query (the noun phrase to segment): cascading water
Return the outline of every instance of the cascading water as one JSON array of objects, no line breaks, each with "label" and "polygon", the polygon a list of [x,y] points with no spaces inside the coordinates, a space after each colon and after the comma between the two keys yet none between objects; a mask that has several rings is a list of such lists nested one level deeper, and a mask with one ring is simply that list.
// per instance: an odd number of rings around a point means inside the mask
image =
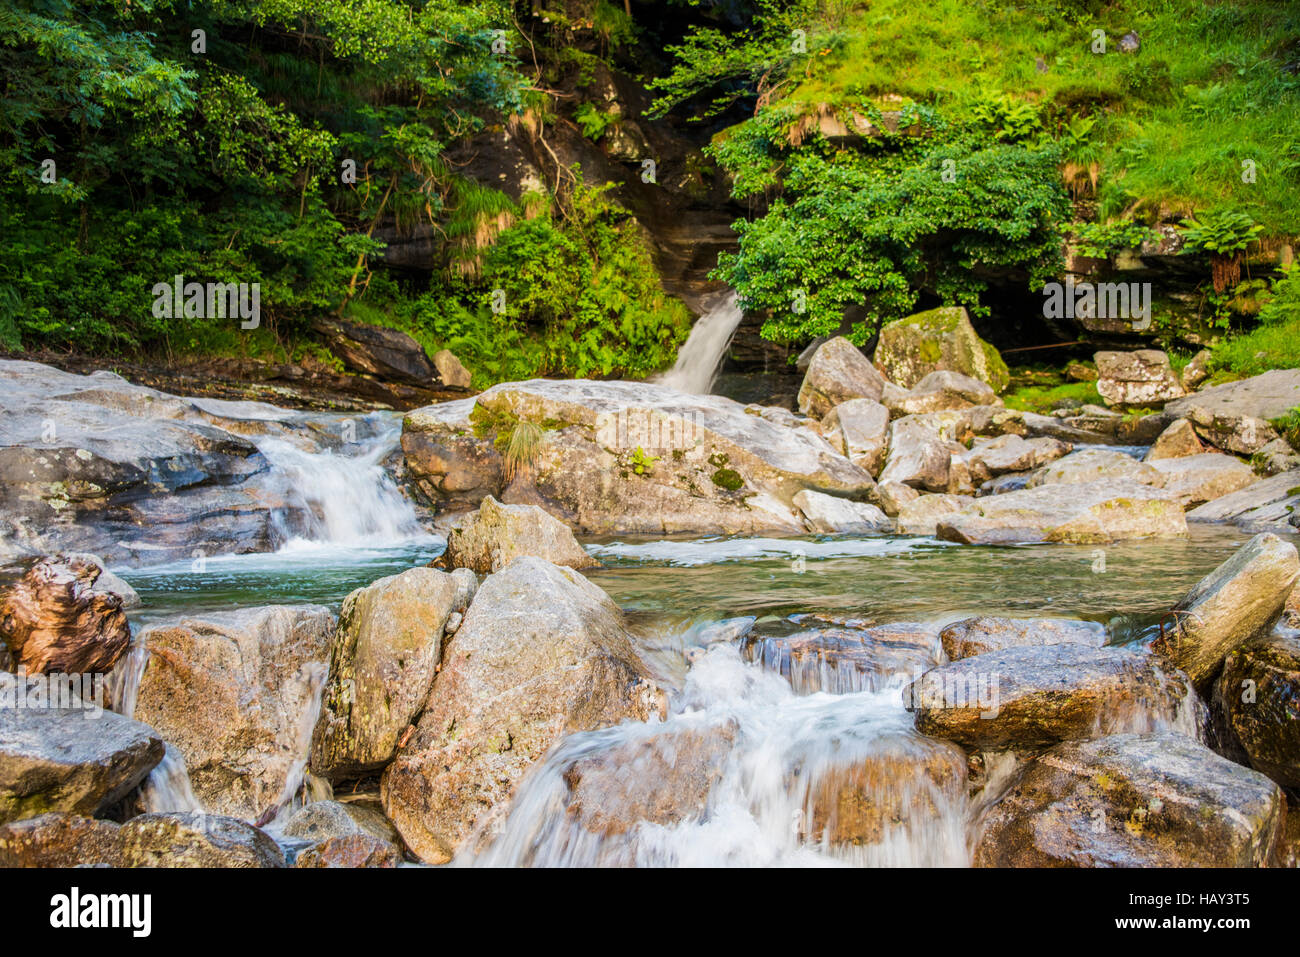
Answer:
[{"label": "cascading water", "polygon": [[723,300],[710,308],[694,324],[687,340],[680,349],[674,367],[660,378],[660,384],[685,392],[706,395],[710,391],[728,345],[743,316],[743,311],[738,307],[736,292],[728,292]]}]

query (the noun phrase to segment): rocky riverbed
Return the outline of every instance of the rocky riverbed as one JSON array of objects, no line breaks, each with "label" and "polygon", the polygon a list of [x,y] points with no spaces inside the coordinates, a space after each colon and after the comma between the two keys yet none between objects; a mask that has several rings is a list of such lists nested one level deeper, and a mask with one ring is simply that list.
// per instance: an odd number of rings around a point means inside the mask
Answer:
[{"label": "rocky riverbed", "polygon": [[[935,368],[828,340],[810,357],[795,409],[747,404],[650,383],[532,380],[397,415],[290,411],[266,404],[169,395],[103,372],[81,377],[29,362],[0,362],[0,637],[0,864],[15,865],[291,866],[721,864],[1271,866],[1296,859],[1286,808],[1300,796],[1300,606],[1293,517],[1300,479],[1269,424],[1281,404],[1300,405],[1300,371],[1177,394],[1152,414],[1095,406],[1043,416],[1006,409],[998,395],[1004,373],[958,312],[944,319]],[[1169,386],[1160,361],[1109,362],[1117,390]]]}]

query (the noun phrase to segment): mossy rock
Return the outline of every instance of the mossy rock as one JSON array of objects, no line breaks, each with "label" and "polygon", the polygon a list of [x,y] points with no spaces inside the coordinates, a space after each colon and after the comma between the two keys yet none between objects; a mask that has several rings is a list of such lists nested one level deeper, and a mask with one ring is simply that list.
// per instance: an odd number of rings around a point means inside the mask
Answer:
[{"label": "mossy rock", "polygon": [[977,335],[963,306],[950,306],[925,311],[890,323],[882,329],[874,358],[875,363],[896,384],[910,389],[926,375],[937,370],[949,370],[971,376],[987,383],[997,392],[1002,392],[1010,383],[1010,374],[1005,362],[995,348]]}]

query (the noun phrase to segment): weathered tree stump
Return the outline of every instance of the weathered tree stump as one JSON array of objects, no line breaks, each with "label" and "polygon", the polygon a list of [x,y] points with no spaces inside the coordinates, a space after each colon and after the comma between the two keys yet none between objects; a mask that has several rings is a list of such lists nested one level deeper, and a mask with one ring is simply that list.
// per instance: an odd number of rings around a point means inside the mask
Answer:
[{"label": "weathered tree stump", "polygon": [[0,637],[10,650],[14,669],[24,665],[29,673],[108,673],[129,647],[131,634],[121,595],[93,587],[103,570],[97,563],[82,556],[52,556],[35,563],[20,580],[0,596]]}]

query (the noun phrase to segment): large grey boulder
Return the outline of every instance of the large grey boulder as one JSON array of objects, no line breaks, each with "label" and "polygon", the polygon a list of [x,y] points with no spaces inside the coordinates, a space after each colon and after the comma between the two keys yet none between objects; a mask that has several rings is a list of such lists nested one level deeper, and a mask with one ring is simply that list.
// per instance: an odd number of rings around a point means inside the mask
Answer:
[{"label": "large grey boulder", "polygon": [[1206,451],[1205,447],[1197,435],[1194,427],[1188,419],[1177,419],[1161,432],[1144,457],[1144,461],[1151,462],[1162,459],[1171,459],[1180,457],[1197,455]]},{"label": "large grey boulder", "polygon": [[1070,484],[1089,483],[1104,480],[1125,480],[1159,487],[1162,483],[1161,473],[1152,465],[1142,462],[1122,452],[1102,449],[1084,449],[1069,454],[1041,467],[1028,479],[1027,487],[1032,488],[1052,484]]},{"label": "large grey boulder", "polygon": [[1181,733],[1121,734],[1086,742],[1062,744],[1038,757],[986,817],[975,853],[976,867],[1257,867],[1267,863],[1280,830],[1283,802],[1279,787],[1262,775],[1224,759]]},{"label": "large grey boulder", "polygon": [[893,530],[894,524],[882,510],[873,505],[805,490],[795,494],[794,504],[802,513],[810,531],[821,534],[848,533],[869,533]]},{"label": "large grey boulder", "polygon": [[831,446],[874,477],[879,475],[886,449],[890,416],[889,410],[879,402],[865,398],[847,400],[834,407],[821,421],[822,435]]},{"label": "large grey boulder", "polygon": [[[889,452],[884,468],[880,474],[880,482],[902,484],[934,492],[953,492],[970,491],[969,487],[963,490],[954,479],[954,460],[960,463],[966,447],[947,438],[921,415],[895,419],[890,426]],[[969,485],[969,469],[965,473]]]},{"label": "large grey boulder", "polygon": [[383,807],[410,849],[428,863],[445,863],[467,845],[486,842],[524,774],[564,734],[603,727],[625,719],[644,720],[663,713],[665,701],[634,649],[618,608],[607,595],[576,572],[526,555],[484,581],[447,650],[416,733],[383,774]]},{"label": "large grey boulder", "polygon": [[1147,349],[1130,352],[1101,351],[1094,356],[1099,376],[1096,388],[1107,405],[1147,407],[1160,405],[1185,394],[1184,388],[1171,367],[1168,355],[1164,351]]},{"label": "large grey boulder", "polygon": [[1206,442],[1224,451],[1240,454],[1251,455],[1279,436],[1268,422],[1286,415],[1288,411],[1300,405],[1300,369],[1281,369],[1222,385],[1203,389],[1167,404],[1163,412],[1171,421],[1176,418],[1188,418]]},{"label": "large grey boulder", "polygon": [[1163,476],[1158,485],[1176,498],[1185,509],[1193,508],[1245,488],[1258,480],[1253,468],[1235,457],[1220,453],[1204,453],[1174,458],[1157,459],[1148,463]]},{"label": "large grey boulder", "polygon": [[983,483],[997,476],[1015,472],[1023,472],[1039,468],[1068,454],[1073,449],[1070,444],[1048,437],[1027,439],[1015,434],[1007,434],[990,439],[977,439],[965,457],[974,483]]},{"label": "large grey boulder", "polygon": [[813,355],[798,396],[799,411],[819,418],[823,417],[839,404],[852,399],[865,398],[878,402],[886,380],[866,356],[845,337],[835,337],[822,344]]},{"label": "large grey boulder", "polygon": [[1001,403],[992,387],[983,381],[961,373],[948,370],[937,370],[926,375],[909,391],[887,389],[881,396],[891,413],[899,416],[984,406],[993,406]]},{"label": "large grey boulder", "polygon": [[336,619],[324,606],[266,606],[160,622],[144,629],[139,638],[148,650],[133,715],[154,727],[183,754],[196,796],[209,811],[254,821],[266,819],[288,801],[308,756]]},{"label": "large grey boulder", "polygon": [[489,494],[477,510],[462,520],[448,533],[445,557],[450,567],[469,569],[482,575],[499,570],[520,555],[533,555],[559,565],[575,568],[593,567],[599,564],[578,543],[570,527],[535,505],[503,505]]},{"label": "large grey boulder", "polygon": [[1103,646],[1107,640],[1106,628],[1101,623],[1069,619],[1021,619],[985,616],[957,620],[940,631],[940,642],[949,660],[953,661],[1014,647],[1065,644],[1079,644],[1095,648]]},{"label": "large grey boulder", "polygon": [[1261,533],[1242,546],[1236,553],[1200,581],[1173,609],[1174,624],[1154,642],[1153,649],[1166,656],[1193,680],[1199,690],[1206,691],[1217,674],[1226,655],[1251,638],[1268,632],[1281,618],[1288,598],[1300,575],[1300,558],[1294,545],[1270,533]]},{"label": "large grey boulder", "polygon": [[985,382],[996,392],[1001,392],[1009,382],[1007,367],[996,349],[977,335],[963,306],[936,308],[892,322],[882,328],[874,356],[875,363],[891,381],[910,390],[932,372],[947,369]]},{"label": "large grey boulder", "polygon": [[1278,530],[1287,531],[1294,529],[1297,515],[1296,510],[1300,505],[1300,470],[1294,470],[1254,482],[1235,492],[1219,497],[1191,510],[1187,515],[1188,521],[1209,522],[1230,522],[1248,531]]}]

